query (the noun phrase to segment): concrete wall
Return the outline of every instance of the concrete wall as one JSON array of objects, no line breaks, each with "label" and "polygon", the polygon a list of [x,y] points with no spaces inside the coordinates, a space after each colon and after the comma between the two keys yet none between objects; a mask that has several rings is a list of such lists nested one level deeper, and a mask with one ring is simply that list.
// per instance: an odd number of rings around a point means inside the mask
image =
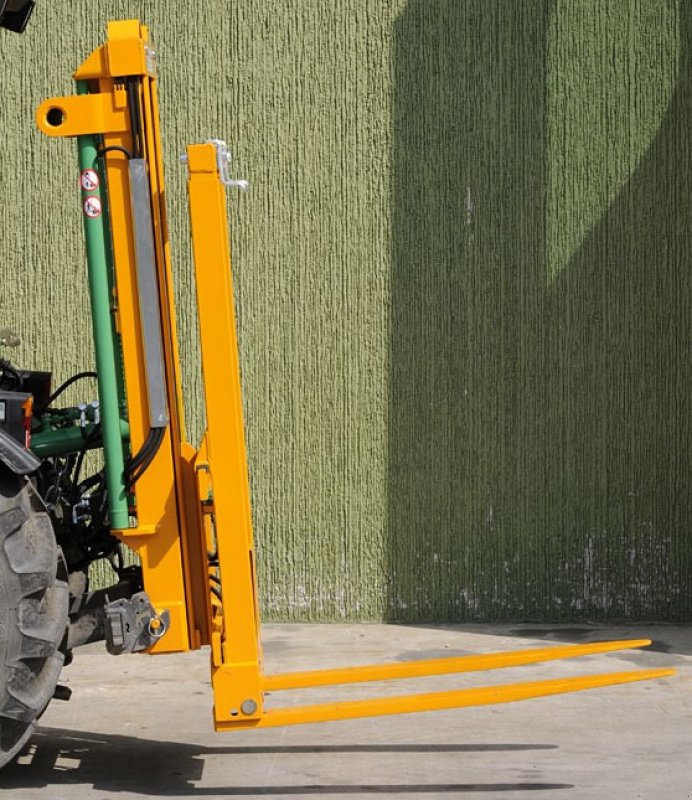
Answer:
[{"label": "concrete wall", "polygon": [[0,294],[0,322],[22,329],[22,361],[54,369],[59,380],[91,364],[84,265],[72,143],[47,141],[34,132],[32,109],[42,98],[71,91],[70,72],[101,39],[108,18],[139,16],[151,26],[158,51],[172,228],[190,428],[199,432],[201,420],[183,173],[175,158],[187,142],[221,135],[236,152],[235,174],[251,180],[251,193],[233,197],[231,211],[252,488],[264,611],[273,618],[433,620],[632,618],[690,619],[692,290],[690,180],[692,11],[677,0],[293,0],[40,2],[27,36],[0,35],[2,254],[6,289]]}]

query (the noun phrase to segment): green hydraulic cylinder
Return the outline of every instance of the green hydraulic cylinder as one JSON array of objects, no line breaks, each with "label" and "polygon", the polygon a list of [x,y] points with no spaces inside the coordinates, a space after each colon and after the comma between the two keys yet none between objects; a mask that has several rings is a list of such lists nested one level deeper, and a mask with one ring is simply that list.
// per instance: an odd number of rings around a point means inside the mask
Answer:
[{"label": "green hydraulic cylinder", "polygon": [[[86,450],[96,449],[102,447],[102,441],[101,434],[92,421],[83,426],[74,425],[66,428],[54,429],[50,427],[31,434],[31,449],[37,457],[42,459],[71,454]],[[126,421],[120,420],[121,437],[126,442],[129,438],[129,426]]]},{"label": "green hydraulic cylinder", "polygon": [[[104,204],[101,194],[102,177],[99,173],[97,138],[92,135],[77,136],[81,178],[82,200],[95,354],[101,416],[101,432],[103,445],[110,526],[113,530],[129,528],[128,500],[124,480],[124,453],[121,426],[115,336],[111,311],[111,293],[109,285],[109,245],[106,223],[103,212]],[[77,83],[77,94],[86,94],[88,90],[85,81]]]}]

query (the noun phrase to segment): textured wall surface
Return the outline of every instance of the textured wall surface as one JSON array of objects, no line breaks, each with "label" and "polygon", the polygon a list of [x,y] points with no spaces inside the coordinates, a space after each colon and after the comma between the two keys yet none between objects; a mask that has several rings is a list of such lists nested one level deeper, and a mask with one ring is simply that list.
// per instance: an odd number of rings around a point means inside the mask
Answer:
[{"label": "textured wall surface", "polygon": [[5,290],[0,294],[0,325],[13,324],[23,332],[22,362],[54,369],[59,380],[91,364],[84,260],[72,143],[45,140],[33,129],[33,107],[46,96],[71,92],[70,72],[102,39],[107,19],[138,16],[151,26],[159,55],[164,139],[190,431],[202,429],[183,171],[175,158],[188,142],[219,135],[227,139],[236,155],[235,174],[251,180],[252,192],[232,199],[231,211],[250,465],[264,611],[271,618],[432,620],[632,618],[687,619],[691,617],[692,516],[690,430],[692,271],[690,172],[692,10],[677,0],[263,0],[41,1],[26,37],[0,33],[2,258]]}]

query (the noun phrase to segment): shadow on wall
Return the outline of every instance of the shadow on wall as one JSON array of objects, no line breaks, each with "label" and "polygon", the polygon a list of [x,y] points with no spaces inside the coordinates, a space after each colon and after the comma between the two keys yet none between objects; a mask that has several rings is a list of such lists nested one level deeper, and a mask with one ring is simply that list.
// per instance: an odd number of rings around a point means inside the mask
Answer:
[{"label": "shadow on wall", "polygon": [[653,141],[615,199],[552,283],[548,282],[546,200],[552,154],[547,134],[548,36],[555,0],[515,3],[493,0],[412,0],[395,27],[393,188],[394,220],[389,415],[389,619],[395,621],[613,618],[675,620],[690,619],[692,480],[689,427],[692,378],[692,222],[689,145],[692,116],[690,51],[692,11],[683,3],[680,10],[680,66],[675,93]]}]

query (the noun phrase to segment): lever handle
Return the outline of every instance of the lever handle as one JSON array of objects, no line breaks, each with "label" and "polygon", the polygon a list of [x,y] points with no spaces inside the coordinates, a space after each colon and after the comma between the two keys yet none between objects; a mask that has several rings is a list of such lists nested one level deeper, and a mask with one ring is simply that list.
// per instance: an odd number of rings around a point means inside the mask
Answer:
[{"label": "lever handle", "polygon": [[229,167],[231,160],[231,154],[225,141],[220,139],[216,139],[212,138],[207,141],[216,148],[217,166],[220,180],[226,187],[237,188],[242,191],[247,191],[249,188],[249,181],[241,179],[231,179],[229,172]]},{"label": "lever handle", "polygon": [[[215,146],[217,166],[219,178],[224,185],[231,188],[236,188],[244,192],[248,190],[250,186],[249,181],[242,179],[232,179],[229,174],[229,167],[231,160],[231,155],[225,140],[211,138],[207,142]],[[187,163],[188,159],[187,154],[182,154],[179,158],[182,163]]]},{"label": "lever handle", "polygon": [[222,177],[222,181],[227,187],[237,188],[243,192],[248,191],[250,185],[248,181],[243,179],[233,179],[225,180],[224,181]]}]

